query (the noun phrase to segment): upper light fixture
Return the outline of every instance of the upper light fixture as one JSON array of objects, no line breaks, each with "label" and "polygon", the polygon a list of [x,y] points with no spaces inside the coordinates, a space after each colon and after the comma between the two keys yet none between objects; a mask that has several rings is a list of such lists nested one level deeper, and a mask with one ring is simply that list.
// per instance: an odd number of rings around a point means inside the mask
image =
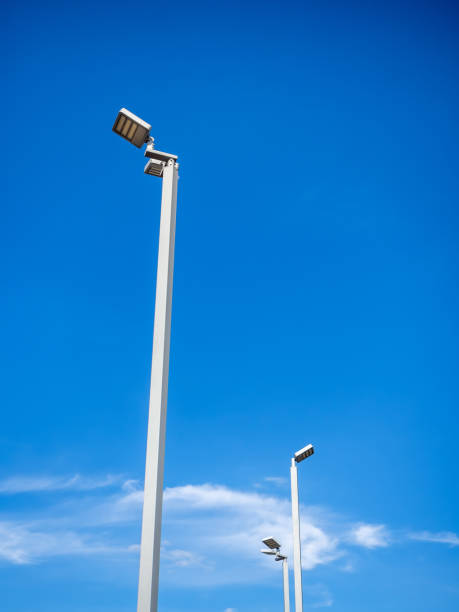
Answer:
[{"label": "upper light fixture", "polygon": [[296,463],[299,463],[313,454],[314,454],[314,448],[312,444],[311,443],[294,454],[294,459]]},{"label": "upper light fixture", "polygon": [[145,174],[147,174],[159,177],[163,177],[164,169],[167,164],[171,165],[178,169],[177,156],[156,150],[154,144],[154,140],[150,135],[151,125],[147,123],[123,107],[118,113],[117,117],[112,130],[132,144],[139,148],[146,144],[145,157],[149,158],[144,170]]},{"label": "upper light fixture", "polygon": [[117,117],[112,130],[137,147],[140,148],[149,140],[151,125],[147,123],[123,107],[118,113]]}]

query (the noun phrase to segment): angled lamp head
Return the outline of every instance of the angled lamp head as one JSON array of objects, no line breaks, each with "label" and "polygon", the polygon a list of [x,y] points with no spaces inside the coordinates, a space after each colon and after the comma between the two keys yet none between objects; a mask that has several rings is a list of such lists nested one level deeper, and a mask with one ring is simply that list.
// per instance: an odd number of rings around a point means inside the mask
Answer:
[{"label": "angled lamp head", "polygon": [[261,549],[260,552],[267,555],[273,555],[273,556],[277,554],[275,550],[265,549]]},{"label": "angled lamp head", "polygon": [[164,167],[170,162],[176,164],[178,157],[175,155],[158,151],[154,148],[154,144],[151,143],[147,145],[145,153],[145,157],[149,158],[147,163],[144,169],[144,173],[160,177],[163,175]]},{"label": "angled lamp head", "polygon": [[312,444],[310,444],[305,447],[294,454],[294,458],[295,462],[299,463],[313,454],[314,454],[314,448]]},{"label": "angled lamp head", "polygon": [[147,123],[123,107],[118,113],[117,117],[112,130],[132,144],[139,148],[148,140],[151,128],[151,125]]},{"label": "angled lamp head", "polygon": [[266,546],[272,550],[277,549],[279,549],[281,546],[274,538],[270,537],[262,540],[262,541]]}]

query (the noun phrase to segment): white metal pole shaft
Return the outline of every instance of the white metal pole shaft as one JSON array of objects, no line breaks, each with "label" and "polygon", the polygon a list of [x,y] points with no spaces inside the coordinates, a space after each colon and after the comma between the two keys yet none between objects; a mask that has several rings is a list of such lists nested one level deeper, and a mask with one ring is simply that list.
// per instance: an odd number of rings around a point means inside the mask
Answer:
[{"label": "white metal pole shaft", "polygon": [[157,612],[158,596],[161,528],[167,403],[172,297],[178,169],[171,160],[165,167],[163,173],[161,212],[156,290],[153,348],[147,443],[142,526],[137,612]]},{"label": "white metal pole shaft", "polygon": [[293,553],[294,573],[295,595],[295,612],[303,612],[302,582],[301,553],[300,525],[298,491],[298,484],[297,469],[295,460],[292,457],[291,471],[291,490],[292,512],[293,536]]},{"label": "white metal pole shaft", "polygon": [[283,572],[284,594],[284,612],[290,612],[289,593],[289,583],[288,566],[288,562],[286,557],[283,561]]}]

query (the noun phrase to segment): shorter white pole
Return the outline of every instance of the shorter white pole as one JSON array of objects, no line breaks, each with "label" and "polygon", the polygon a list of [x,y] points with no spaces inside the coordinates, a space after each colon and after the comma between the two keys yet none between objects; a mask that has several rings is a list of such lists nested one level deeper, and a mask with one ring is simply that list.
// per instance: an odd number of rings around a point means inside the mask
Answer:
[{"label": "shorter white pole", "polygon": [[283,571],[284,593],[284,612],[290,612],[289,593],[289,582],[288,567],[288,563],[287,558],[283,558]]},{"label": "shorter white pole", "polygon": [[291,491],[292,513],[293,535],[293,552],[295,596],[295,612],[303,612],[302,580],[301,555],[300,522],[299,513],[298,484],[297,469],[295,459],[292,457],[291,470]]}]

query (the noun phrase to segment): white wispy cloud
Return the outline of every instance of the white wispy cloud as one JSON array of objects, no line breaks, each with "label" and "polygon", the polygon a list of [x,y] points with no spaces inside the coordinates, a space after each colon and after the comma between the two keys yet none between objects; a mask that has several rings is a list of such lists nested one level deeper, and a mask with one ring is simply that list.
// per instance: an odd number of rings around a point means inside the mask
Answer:
[{"label": "white wispy cloud", "polygon": [[7,495],[22,493],[42,492],[64,490],[84,490],[89,491],[110,486],[120,482],[121,476],[109,475],[99,478],[91,478],[83,477],[78,474],[65,477],[41,476],[17,476],[5,479],[0,481],[0,494]]},{"label": "white wispy cloud", "polygon": [[[189,485],[166,489],[164,495],[164,523],[168,538],[182,542],[186,549],[196,549],[196,545],[210,557],[219,559],[220,571],[192,578],[214,583],[237,582],[246,582],[250,580],[263,580],[267,570],[275,571],[277,567],[259,554],[262,539],[273,534],[282,544],[287,554],[291,556],[291,509],[289,500],[253,492],[245,492],[218,485]],[[344,554],[339,547],[339,539],[311,516],[306,509],[302,507],[302,526],[303,568],[308,569],[331,562]],[[321,514],[326,515],[325,509]]]},{"label": "white wispy cloud", "polygon": [[[259,490],[243,491],[215,484],[168,487],[164,493],[162,560],[162,580],[176,586],[204,587],[233,584],[263,583],[270,580],[280,566],[259,553],[262,538],[273,536],[281,542],[284,551],[291,558],[291,500],[285,496],[263,494]],[[42,495],[39,511],[31,505],[34,515],[22,507],[20,518],[9,515],[0,516],[0,561],[19,565],[42,562],[54,557],[103,555],[117,560],[123,554],[123,564],[138,563],[141,512],[143,497],[142,485],[136,480],[122,480],[118,477],[87,478],[79,477],[13,478],[1,481],[2,493],[29,492]],[[389,546],[392,542],[413,540],[444,543],[450,546],[459,546],[459,537],[453,532],[392,532],[384,524],[352,523],[324,508],[301,506],[302,568],[309,570],[336,562],[337,571],[353,571],[357,547],[376,549]],[[334,601],[324,585],[318,585],[310,591],[311,606],[330,607]],[[51,492],[64,489],[68,494],[56,498]],[[49,506],[43,505],[43,499],[49,499]]]},{"label": "white wispy cloud", "polygon": [[18,565],[24,565],[36,563],[51,557],[66,556],[82,556],[108,554],[112,555],[128,552],[135,552],[135,547],[109,544],[105,541],[98,541],[93,537],[83,536],[75,531],[68,530],[44,531],[35,525],[11,521],[0,521],[0,559]]},{"label": "white wispy cloud", "polygon": [[380,547],[387,547],[390,542],[389,534],[385,525],[378,524],[380,525],[361,523],[351,530],[349,539],[353,544],[372,549]]},{"label": "white wispy cloud", "polygon": [[269,483],[272,483],[278,486],[284,486],[287,482],[287,478],[282,477],[278,476],[268,476],[264,478],[264,482],[265,481]]},{"label": "white wispy cloud", "polygon": [[333,604],[333,599],[329,596],[326,597],[326,598],[320,601],[313,603],[311,603],[311,607],[314,608],[318,608],[331,607]]},{"label": "white wispy cloud", "polygon": [[202,556],[193,551],[180,549],[170,548],[167,546],[162,546],[161,551],[161,557],[162,561],[166,560],[172,563],[172,565],[179,567],[201,567],[209,565]]},{"label": "white wispy cloud", "polygon": [[[175,584],[209,585],[262,582],[278,567],[268,562],[259,552],[262,538],[273,533],[280,539],[287,553],[291,554],[290,503],[288,499],[231,489],[223,486],[207,484],[169,488],[164,491],[164,538],[162,550],[162,570],[164,579]],[[61,498],[28,522],[21,511],[21,521],[3,520],[0,524],[0,559],[17,564],[36,563],[57,556],[133,553],[138,554],[138,547],[125,536],[130,533],[138,539],[143,495],[138,481],[127,480],[114,490],[90,493],[69,485],[64,478],[49,478],[40,490],[37,484],[30,490],[46,495],[67,483],[70,492],[62,502]],[[302,512],[303,563],[305,570],[329,563],[344,553],[338,548],[339,540],[303,507]],[[10,479],[9,489],[19,489],[18,479]]]},{"label": "white wispy cloud", "polygon": [[437,543],[446,544],[452,547],[459,546],[459,537],[456,533],[452,532],[439,532],[435,533],[428,531],[424,531],[420,532],[415,532],[410,534],[409,537],[414,540],[425,542]]}]

